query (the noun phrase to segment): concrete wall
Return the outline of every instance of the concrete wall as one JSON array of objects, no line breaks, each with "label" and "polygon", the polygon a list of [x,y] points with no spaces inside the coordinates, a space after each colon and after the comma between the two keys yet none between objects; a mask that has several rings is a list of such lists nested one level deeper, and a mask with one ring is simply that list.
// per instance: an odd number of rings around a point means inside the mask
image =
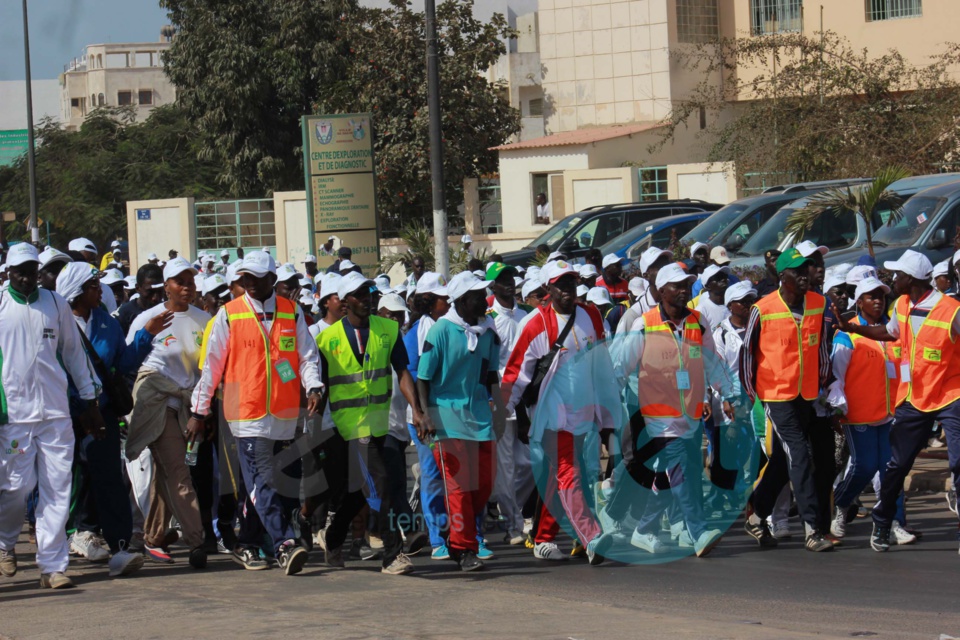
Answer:
[{"label": "concrete wall", "polygon": [[606,169],[597,169],[582,171],[564,171],[565,210],[564,215],[568,216],[591,206],[634,202],[638,199],[639,187],[638,170],[632,166]]},{"label": "concrete wall", "polygon": [[[156,253],[161,260],[166,260],[169,251],[174,248],[182,256],[192,260],[196,259],[196,230],[193,198],[177,198],[171,199],[127,202],[127,233],[130,261],[132,265],[144,265],[148,253]],[[150,213],[150,220],[138,220],[137,209],[148,209]]]},{"label": "concrete wall", "polygon": [[296,191],[292,192],[274,192],[274,206],[277,244],[276,249],[278,262],[292,262],[296,265],[300,265],[304,257],[310,253],[310,226],[305,191]]},{"label": "concrete wall", "polygon": [[[503,231],[507,234],[530,234],[539,235],[545,228],[534,224],[535,212],[532,177],[534,173],[561,173],[567,170],[583,170],[591,168],[589,159],[587,145],[571,145],[560,147],[553,147],[512,151],[501,151],[499,166]],[[558,211],[553,213],[555,219],[564,214]]]},{"label": "concrete wall", "polygon": [[680,198],[699,199],[715,203],[726,204],[738,198],[735,168],[733,163],[691,163],[676,165],[667,165],[668,187],[668,194],[671,199]]}]

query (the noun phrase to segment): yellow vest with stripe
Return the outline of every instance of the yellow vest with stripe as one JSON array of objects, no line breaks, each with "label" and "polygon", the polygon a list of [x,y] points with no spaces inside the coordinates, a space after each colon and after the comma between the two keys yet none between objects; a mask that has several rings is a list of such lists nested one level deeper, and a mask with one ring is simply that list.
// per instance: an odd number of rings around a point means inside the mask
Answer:
[{"label": "yellow vest with stripe", "polygon": [[908,401],[918,410],[927,412],[939,410],[960,398],[960,346],[952,332],[952,324],[960,308],[960,303],[948,296],[943,296],[934,306],[923,320],[919,331],[914,335],[910,320],[910,298],[902,295],[896,302],[895,310],[900,330],[901,357],[903,362],[909,363],[910,379],[906,380],[901,377],[896,402],[897,406]]},{"label": "yellow vest with stripe", "polygon": [[819,392],[819,352],[825,305],[825,297],[809,290],[805,295],[803,320],[799,325],[777,289],[753,305],[760,311],[760,348],[757,360],[756,389],[758,398],[764,402],[784,402],[800,397],[806,400],[815,400]]},{"label": "yellow vest with stripe", "polygon": [[386,435],[389,428],[389,413],[393,384],[392,379],[391,354],[399,335],[399,327],[396,322],[376,316],[370,316],[369,335],[362,363],[358,362],[346,334],[342,320],[320,333],[316,340],[318,347],[325,358],[328,370],[328,386],[331,417],[339,432],[346,441],[366,437],[377,437]]}]

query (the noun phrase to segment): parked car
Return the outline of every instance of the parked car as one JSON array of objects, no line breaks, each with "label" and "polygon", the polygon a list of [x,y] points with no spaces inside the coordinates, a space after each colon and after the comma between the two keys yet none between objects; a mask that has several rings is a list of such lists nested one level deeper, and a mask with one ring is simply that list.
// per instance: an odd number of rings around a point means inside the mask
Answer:
[{"label": "parked car", "polygon": [[[803,239],[828,247],[832,252],[827,256],[831,264],[846,261],[856,261],[866,250],[866,225],[861,217],[854,215],[836,216],[830,212],[819,217],[811,229],[804,232]],[[768,249],[775,248],[782,251],[796,244],[797,238],[785,230],[791,215],[809,203],[811,196],[806,196],[783,207],[736,253],[732,265],[737,266],[762,265],[763,255]],[[893,183],[889,189],[907,201],[919,192],[934,186],[959,181],[960,174],[935,174],[906,178]],[[874,233],[878,232],[888,219],[890,209],[873,211],[872,222]]]},{"label": "parked car", "polygon": [[637,226],[599,248],[603,255],[615,254],[624,259],[638,260],[640,255],[649,247],[668,248],[675,233],[678,239],[712,214],[706,211],[702,212],[658,218]]},{"label": "parked car", "polygon": [[522,249],[501,254],[506,264],[527,266],[533,262],[538,245],[545,244],[551,252],[560,250],[571,260],[582,257],[592,248],[598,248],[638,225],[662,217],[702,212],[711,212],[720,209],[722,205],[691,199],[678,199],[652,202],[602,205],[586,209],[559,221]]},{"label": "parked car", "polygon": [[685,243],[704,242],[712,247],[723,246],[732,254],[749,241],[758,230],[783,206],[797,199],[831,187],[845,186],[870,181],[866,178],[810,182],[773,186],[756,195],[742,198],[726,205],[680,239]]}]

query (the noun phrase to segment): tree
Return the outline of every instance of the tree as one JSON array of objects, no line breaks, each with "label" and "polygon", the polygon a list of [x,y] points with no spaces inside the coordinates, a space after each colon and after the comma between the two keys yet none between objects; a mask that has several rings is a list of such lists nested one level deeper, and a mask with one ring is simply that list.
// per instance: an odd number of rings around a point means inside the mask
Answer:
[{"label": "tree", "polygon": [[674,52],[679,65],[703,78],[683,101],[675,104],[662,138],[653,148],[660,148],[674,136],[679,127],[696,126],[702,112],[714,116],[700,136],[709,161],[735,161],[739,176],[752,172],[773,172],[807,180],[876,175],[881,168],[900,164],[914,174],[930,173],[955,160],[959,139],[956,116],[960,111],[960,86],[952,73],[960,61],[960,46],[951,43],[924,65],[914,65],[894,49],[874,57],[865,50],[854,50],[846,40],[829,31],[812,35],[786,34],[723,40],[713,44],[693,46]]},{"label": "tree", "polygon": [[819,217],[832,212],[835,216],[856,215],[863,220],[866,231],[868,249],[871,257],[875,257],[873,242],[873,218],[877,209],[882,206],[891,207],[887,224],[894,224],[902,218],[901,198],[895,193],[889,190],[890,185],[911,175],[903,167],[894,166],[881,169],[870,184],[828,189],[810,196],[806,205],[792,214],[788,219],[786,229],[787,233],[793,234],[798,241],[802,239],[805,231],[810,229]]},{"label": "tree", "polygon": [[[387,256],[381,261],[381,272],[385,273],[391,270],[397,262],[403,262],[407,269],[415,257],[423,258],[426,271],[431,271],[435,270],[435,255],[432,228],[426,226],[420,220],[416,220],[403,226],[399,231],[399,238],[407,248],[404,252]],[[449,263],[451,276],[465,270],[471,258],[477,258],[485,264],[489,261],[490,252],[486,249],[475,250],[473,257],[459,245],[450,247]]]},{"label": "tree", "polygon": [[[412,11],[404,0],[392,0],[390,9],[361,9],[345,27],[344,37],[350,41],[351,51],[345,75],[317,100],[315,112],[369,112],[373,114],[379,202],[386,226],[396,228],[413,220],[427,220],[432,210],[430,175],[424,14]],[[437,7],[438,53],[440,57],[440,74],[446,211],[454,212],[462,201],[463,179],[497,172],[497,154],[488,150],[505,142],[520,129],[520,113],[505,100],[502,85],[489,83],[482,74],[506,53],[505,40],[514,35],[503,16],[495,13],[488,24],[473,18],[473,0],[446,0]]]},{"label": "tree", "polygon": [[[36,150],[38,217],[50,225],[52,243],[61,248],[73,237],[84,236],[102,246],[110,240],[126,234],[126,201],[131,200],[177,197],[211,197],[223,195],[216,183],[217,168],[213,163],[199,161],[200,142],[197,130],[183,112],[171,105],[155,108],[144,122],[135,123],[133,107],[99,108],[88,116],[78,132],[68,132],[49,119],[39,123],[36,133],[39,142]],[[30,238],[23,223],[29,210],[28,168],[25,155],[13,166],[0,170],[0,209],[20,213],[20,222],[9,224],[6,229],[9,239]],[[46,238],[45,223],[41,229],[41,237]]]},{"label": "tree", "polygon": [[273,191],[303,189],[300,117],[311,112],[312,105],[341,77],[351,51],[343,35],[345,26],[356,19],[356,0],[160,0],[177,31],[171,46],[164,58],[166,74],[177,87],[177,100],[194,120],[204,137],[203,158],[221,165],[220,179],[232,195],[261,197]]}]

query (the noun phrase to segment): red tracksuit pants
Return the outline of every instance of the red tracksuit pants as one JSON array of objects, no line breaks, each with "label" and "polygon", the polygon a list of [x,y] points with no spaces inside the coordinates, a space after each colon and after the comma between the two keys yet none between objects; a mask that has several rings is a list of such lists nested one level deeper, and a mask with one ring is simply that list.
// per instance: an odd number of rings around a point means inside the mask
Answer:
[{"label": "red tracksuit pants", "polygon": [[478,549],[476,517],[482,515],[492,491],[496,470],[496,453],[494,440],[481,442],[456,439],[443,439],[438,441],[433,448],[434,457],[443,477],[449,534],[447,544],[451,551],[471,550],[476,553]]},{"label": "red tracksuit pants", "polygon": [[583,493],[581,475],[577,458],[577,447],[582,448],[584,438],[565,431],[548,431],[544,432],[542,441],[544,460],[548,474],[543,496],[543,503],[535,542],[554,542],[560,530],[560,525],[553,514],[566,515],[578,539],[584,546],[601,533],[601,529]]}]

